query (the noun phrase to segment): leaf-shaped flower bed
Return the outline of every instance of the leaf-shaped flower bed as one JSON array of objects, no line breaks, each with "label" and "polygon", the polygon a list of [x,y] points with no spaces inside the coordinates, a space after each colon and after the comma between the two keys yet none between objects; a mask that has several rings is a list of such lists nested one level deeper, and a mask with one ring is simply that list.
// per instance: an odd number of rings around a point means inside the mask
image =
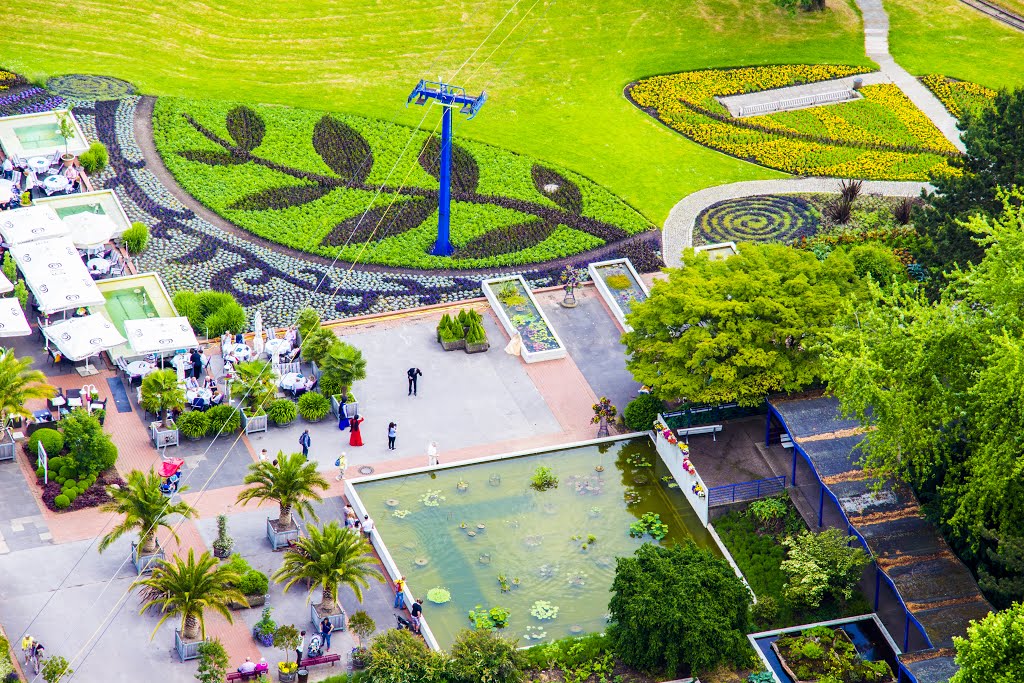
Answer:
[{"label": "leaf-shaped flower bed", "polygon": [[428,269],[473,269],[541,263],[622,242],[654,227],[632,208],[597,184],[570,171],[475,141],[452,145],[451,240],[456,249],[452,257],[431,256],[437,230],[439,142],[426,133],[395,124],[347,115],[266,105],[159,98],[154,111],[154,136],[159,152],[181,186],[208,207],[252,234],[285,246],[344,261]]}]

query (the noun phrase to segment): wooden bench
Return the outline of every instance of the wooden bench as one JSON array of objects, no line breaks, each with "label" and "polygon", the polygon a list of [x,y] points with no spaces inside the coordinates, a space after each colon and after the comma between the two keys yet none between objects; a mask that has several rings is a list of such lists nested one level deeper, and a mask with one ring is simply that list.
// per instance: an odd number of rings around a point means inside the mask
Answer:
[{"label": "wooden bench", "polygon": [[334,653],[318,656],[320,657],[304,657],[301,662],[299,668],[304,668],[317,665],[330,663],[333,668],[335,663],[341,660],[341,655]]},{"label": "wooden bench", "polygon": [[793,443],[791,438],[789,434],[783,433],[780,437],[780,443],[783,448],[789,449],[793,448]]},{"label": "wooden bench", "polygon": [[713,435],[713,440],[717,441],[716,434],[722,431],[722,424],[716,425],[705,425],[687,428],[679,429],[677,431],[678,436],[683,437],[686,444],[690,435],[706,434],[709,433]]},{"label": "wooden bench", "polygon": [[257,671],[254,671],[250,673],[244,673],[236,671],[227,673],[226,681],[251,680],[257,680],[261,673],[269,673],[266,671],[261,672]]}]

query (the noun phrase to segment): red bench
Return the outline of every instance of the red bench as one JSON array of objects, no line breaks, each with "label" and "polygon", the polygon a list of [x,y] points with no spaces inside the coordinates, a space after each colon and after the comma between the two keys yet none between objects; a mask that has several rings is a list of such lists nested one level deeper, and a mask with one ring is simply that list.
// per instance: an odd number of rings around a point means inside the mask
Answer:
[{"label": "red bench", "polygon": [[335,663],[341,660],[341,656],[338,654],[326,654],[318,657],[304,657],[301,662],[300,668],[322,664],[330,663],[333,668]]},{"label": "red bench", "polygon": [[261,673],[269,673],[265,670],[263,671],[254,671],[250,673],[244,673],[236,671],[229,672],[226,677],[226,681],[252,680],[256,680]]}]

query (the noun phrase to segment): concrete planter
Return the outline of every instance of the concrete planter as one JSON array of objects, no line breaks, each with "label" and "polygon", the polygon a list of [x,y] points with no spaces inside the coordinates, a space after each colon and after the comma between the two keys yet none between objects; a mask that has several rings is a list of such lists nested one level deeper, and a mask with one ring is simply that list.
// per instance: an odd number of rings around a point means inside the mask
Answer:
[{"label": "concrete planter", "polygon": [[462,350],[466,348],[466,343],[465,339],[458,339],[460,340],[450,341],[451,342],[441,341],[439,342],[442,347],[445,351],[451,351]]},{"label": "concrete planter", "polygon": [[132,561],[139,575],[144,573],[151,572],[153,568],[157,563],[166,560],[165,555],[158,545],[156,553],[147,555],[138,554],[138,545],[132,542]]},{"label": "concrete planter", "polygon": [[[522,344],[521,357],[525,362],[530,363],[566,357],[567,351],[532,292],[528,284],[521,275],[485,279],[481,284],[481,289],[509,337],[521,336]],[[521,301],[507,304],[503,300],[509,299],[502,293],[507,286]]]},{"label": "concrete planter", "polygon": [[267,518],[267,536],[274,551],[288,546],[289,541],[296,541],[299,537],[299,528],[294,522],[290,528],[285,528],[279,529],[277,525],[277,520],[272,520]]},{"label": "concrete planter", "polygon": [[160,421],[151,423],[151,439],[157,449],[169,446],[177,446],[179,443],[179,432],[172,421],[170,427],[165,429]]},{"label": "concrete planter", "polygon": [[[335,631],[342,631],[346,630],[346,616],[344,610],[339,611],[341,612],[327,616],[333,626]],[[316,604],[311,604],[311,620],[315,632],[319,632],[319,626],[321,621],[324,617],[318,613]]]},{"label": "concrete planter", "polygon": [[250,608],[261,607],[265,605],[267,599],[267,595],[256,595],[248,596],[247,594],[246,598],[248,603],[248,607],[240,603],[232,601],[228,603],[229,608],[236,611]]},{"label": "concrete planter", "polygon": [[[648,290],[628,258],[623,258],[588,264],[588,272],[598,291],[613,313],[616,319],[625,331],[629,332],[633,329],[626,323],[625,317],[631,310],[632,304],[646,300],[649,296]],[[622,289],[617,289],[608,285],[606,278],[612,275],[625,276],[629,282],[629,287]]]},{"label": "concrete planter", "polygon": [[250,417],[246,414],[245,410],[240,411],[242,424],[246,434],[248,434],[267,431],[268,419],[266,413]]},{"label": "concrete planter", "polygon": [[491,345],[487,342],[484,342],[479,344],[470,344],[468,342],[465,346],[465,352],[469,354],[480,353],[488,351]]}]

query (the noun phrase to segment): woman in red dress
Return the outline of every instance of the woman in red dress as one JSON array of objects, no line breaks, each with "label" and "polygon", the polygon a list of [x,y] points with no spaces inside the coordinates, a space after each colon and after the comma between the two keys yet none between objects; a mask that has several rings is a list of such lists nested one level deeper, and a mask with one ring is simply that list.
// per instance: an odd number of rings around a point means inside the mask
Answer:
[{"label": "woman in red dress", "polygon": [[363,446],[359,424],[365,419],[360,417],[358,413],[350,420],[350,446],[354,447]]}]

